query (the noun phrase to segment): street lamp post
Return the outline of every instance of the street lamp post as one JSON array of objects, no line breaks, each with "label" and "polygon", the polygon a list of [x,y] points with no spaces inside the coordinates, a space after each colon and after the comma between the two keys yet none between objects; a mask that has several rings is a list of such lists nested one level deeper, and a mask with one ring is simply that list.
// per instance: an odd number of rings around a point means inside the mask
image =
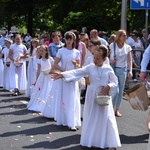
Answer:
[{"label": "street lamp post", "polygon": [[126,19],[127,15],[127,0],[122,0],[121,14],[121,29],[127,30],[125,29],[127,29],[127,23]]}]

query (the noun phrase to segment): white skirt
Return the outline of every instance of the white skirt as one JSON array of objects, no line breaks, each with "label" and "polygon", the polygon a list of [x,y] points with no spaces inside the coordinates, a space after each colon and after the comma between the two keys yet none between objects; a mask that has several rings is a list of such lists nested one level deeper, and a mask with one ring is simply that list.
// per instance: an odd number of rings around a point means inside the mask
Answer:
[{"label": "white skirt", "polygon": [[27,97],[30,97],[32,92],[32,89],[34,88],[32,88],[35,82],[36,71],[33,69],[35,68],[34,65],[34,60],[31,58],[29,61],[28,67],[27,70],[27,89],[25,93]]},{"label": "white skirt", "polygon": [[80,143],[82,146],[93,147],[93,146],[95,147],[102,148],[119,147],[121,146],[116,119],[114,115],[114,109],[113,111],[112,101],[109,102],[111,103],[107,106],[100,106],[95,102],[97,101],[93,100],[94,95],[92,94],[88,91],[87,90],[88,94],[86,95],[85,106],[84,104],[83,123],[81,136]]},{"label": "white skirt", "polygon": [[10,71],[10,67],[6,66],[6,64],[4,64],[4,77],[5,77],[3,81],[3,88],[7,90],[13,90],[11,89],[10,88],[9,75]]},{"label": "white skirt", "polygon": [[39,112],[43,112],[44,109],[48,99],[49,94],[51,90],[53,82],[50,76],[51,75],[45,75],[41,72],[39,76],[35,85],[35,87],[33,87],[33,94],[32,92],[30,100],[27,106],[27,109],[30,110]]},{"label": "white skirt", "polygon": [[27,85],[26,74],[26,62],[23,62],[23,65],[22,65],[18,67],[15,66],[13,62],[11,62],[10,67],[10,72],[11,72],[9,76],[10,85],[10,89],[12,89],[16,88],[20,90],[26,90]]},{"label": "white skirt", "polygon": [[4,68],[3,60],[4,59],[0,58],[0,76],[1,74],[0,81],[0,86],[3,87],[3,80]]},{"label": "white skirt", "polygon": [[69,127],[76,127],[81,126],[81,122],[80,101],[79,87],[77,82],[71,81],[73,82],[66,82],[61,79],[60,79],[59,83],[60,81],[58,92],[58,97],[56,99],[57,103],[56,110],[57,111],[56,116],[57,125],[62,125],[64,124],[68,126]]}]

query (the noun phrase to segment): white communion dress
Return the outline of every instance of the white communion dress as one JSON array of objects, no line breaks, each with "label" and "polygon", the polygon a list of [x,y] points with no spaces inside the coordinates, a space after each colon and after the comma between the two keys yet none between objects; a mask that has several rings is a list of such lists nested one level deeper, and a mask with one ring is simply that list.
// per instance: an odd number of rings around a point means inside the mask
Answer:
[{"label": "white communion dress", "polygon": [[[35,64],[36,65],[34,61],[35,61],[36,55],[35,57],[36,49],[37,48],[34,48],[32,54],[29,58],[28,66],[27,71],[27,88],[26,93],[25,93],[27,97],[30,97],[31,96],[32,88],[31,88],[34,83],[34,76],[36,75],[34,75],[36,71],[35,68],[36,68]],[[29,48],[29,52],[30,54],[30,50]]]},{"label": "white communion dress", "polygon": [[[41,59],[40,58],[38,63],[41,65],[41,70],[40,74],[38,78],[34,87],[33,88],[33,94],[32,92],[30,100],[27,106],[27,109],[30,110],[40,112],[42,113],[44,110],[46,104],[47,106],[47,103],[49,95],[50,92],[53,84],[53,80],[51,79],[50,74],[45,74],[41,71],[43,70],[48,69],[50,70],[52,66],[53,62],[54,61],[52,57],[50,57],[50,58],[46,60]],[[52,105],[51,107],[53,107]]]},{"label": "white communion dress", "polygon": [[9,62],[10,64],[11,60],[8,58],[9,50],[6,46],[3,50],[3,52],[2,52],[4,56],[4,72],[3,77],[4,75],[3,84],[3,88],[7,90],[13,90],[11,89],[10,89],[10,85],[9,78],[10,74],[9,76],[10,72],[10,66],[5,63]]},{"label": "white communion dress", "polygon": [[90,85],[88,85],[87,89],[85,102],[83,116],[83,123],[81,137],[80,143],[82,146],[93,147],[105,148],[116,147],[120,147],[121,145],[118,130],[113,108],[111,100],[108,106],[101,106],[96,103],[95,98],[95,92],[97,88],[96,87],[109,85],[111,90],[110,89],[110,93],[112,92],[113,88],[117,86],[118,82],[117,78],[114,73],[110,65],[105,65],[105,64],[101,67],[94,66],[96,65],[92,63],[80,69],[69,71],[64,72],[60,73],[64,76],[64,79],[68,82],[75,80],[78,78],[83,77],[88,75],[90,79]]},{"label": "white communion dress", "polygon": [[[10,68],[10,72],[11,72],[9,77],[10,85],[10,89],[12,89],[16,88],[20,90],[26,90],[27,85],[26,72],[26,60],[24,59],[19,60],[23,63],[22,64],[21,66],[15,66],[14,62],[12,61],[11,60]],[[24,47],[26,46],[22,44],[16,45],[18,44],[12,44],[10,47],[10,48],[13,52],[13,59],[15,59],[20,56],[24,55],[27,51],[26,47]]]},{"label": "white communion dress", "polygon": [[[4,69],[3,58],[0,58],[0,76],[1,74],[0,79],[0,87],[3,87],[3,82],[4,76],[3,78]],[[2,47],[0,45],[0,53],[3,53]]]},{"label": "white communion dress", "polygon": [[[56,108],[57,114],[56,112],[55,118],[57,122],[57,125],[65,125],[71,128],[79,126],[81,126],[81,122],[80,103],[80,98],[79,87],[78,82],[74,81],[70,82],[66,82],[61,79],[59,81],[58,95],[56,99]],[[79,60],[80,58],[80,53],[79,51],[75,49],[69,50],[67,48],[63,48],[59,50],[56,56],[56,57],[60,59],[61,67],[66,70],[70,70],[74,69],[74,64],[73,66],[72,60]]]}]

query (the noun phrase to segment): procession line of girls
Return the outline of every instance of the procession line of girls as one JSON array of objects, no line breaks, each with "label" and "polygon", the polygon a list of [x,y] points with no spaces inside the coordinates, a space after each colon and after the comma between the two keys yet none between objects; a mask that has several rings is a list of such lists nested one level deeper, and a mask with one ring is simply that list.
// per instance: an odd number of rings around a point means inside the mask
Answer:
[{"label": "procession line of girls", "polygon": [[[99,106],[95,101],[95,91],[97,87],[102,86],[104,87],[101,90],[101,94],[107,94],[113,90],[113,88],[117,86],[117,78],[114,73],[110,65],[104,64],[102,63],[106,60],[108,51],[107,47],[102,45],[97,47],[93,54],[94,62],[80,69],[80,50],[75,49],[75,45],[76,35],[71,31],[67,31],[64,36],[65,40],[65,44],[63,48],[59,49],[54,60],[49,55],[49,51],[47,46],[41,45],[39,49],[42,58],[37,61],[37,74],[28,105],[27,104],[27,109],[33,111],[40,112],[46,117],[55,119],[57,125],[68,126],[72,131],[76,131],[81,125],[81,120],[80,95],[78,81],[82,77],[89,76],[90,80],[90,84],[87,88],[86,98],[84,107],[83,120],[82,130],[80,143],[82,146],[93,147],[106,148],[119,147],[121,146],[120,141],[117,125],[114,113],[112,102],[107,106]],[[44,73],[44,70],[49,70],[50,74]]]},{"label": "procession line of girls", "polygon": [[[56,32],[52,33],[52,42],[48,47],[45,45],[39,45],[39,39],[33,39],[31,47],[29,51],[22,43],[20,35],[16,35],[14,45],[9,40],[5,40],[6,44],[8,41],[8,50],[5,50],[4,59],[6,62],[11,73],[8,77],[6,83],[9,83],[7,90],[13,90],[16,97],[19,93],[19,90],[26,90],[26,96],[31,98],[26,109],[41,112],[43,116],[56,119],[56,124],[59,125],[68,126],[72,131],[76,131],[81,125],[81,117],[80,94],[78,81],[83,77],[89,77],[90,81],[90,85],[87,86],[83,116],[83,122],[81,138],[81,145],[89,147],[93,146],[102,148],[113,147],[120,147],[120,141],[113,108],[115,111],[115,115],[119,117],[121,116],[119,109],[121,103],[122,95],[126,75],[127,62],[129,62],[129,77],[132,77],[131,52],[131,47],[125,44],[126,36],[126,32],[123,30],[119,30],[116,34],[115,45],[116,43],[116,58],[114,61],[114,43],[110,44],[110,63],[115,64],[115,75],[109,64],[108,57],[108,49],[99,42],[94,39],[89,40],[88,48],[92,54],[87,59],[87,64],[85,62],[86,53],[85,44],[79,40],[78,41],[76,31],[72,30],[65,33],[64,37],[65,39],[65,43],[64,48],[60,40],[60,35]],[[94,98],[96,88],[102,84],[103,88],[101,90],[102,94],[109,93],[113,95],[114,88],[118,86],[119,91],[118,98],[112,98],[112,102],[109,106],[103,107],[97,105]],[[53,73],[62,77],[57,80],[53,80],[49,72]],[[28,82],[26,79],[26,60],[29,56],[29,62],[27,72]],[[53,58],[49,55],[49,51],[54,53]],[[108,138],[114,136],[114,141]],[[88,132],[90,132],[90,137],[86,136]],[[48,73],[43,72],[48,69]],[[107,123],[107,128],[104,129]],[[0,56],[2,58],[2,52]],[[55,76],[51,75],[55,78]]]}]

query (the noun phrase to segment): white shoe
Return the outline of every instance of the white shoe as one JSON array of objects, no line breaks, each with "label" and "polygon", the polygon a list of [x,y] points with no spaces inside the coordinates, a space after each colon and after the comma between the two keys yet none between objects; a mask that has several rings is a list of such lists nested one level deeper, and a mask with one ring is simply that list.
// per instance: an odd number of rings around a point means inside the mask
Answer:
[{"label": "white shoe", "polygon": [[14,96],[18,96],[18,92],[16,92],[12,95]]},{"label": "white shoe", "polygon": [[133,79],[133,82],[137,82],[137,79]]},{"label": "white shoe", "polygon": [[77,128],[75,127],[70,127],[69,129],[72,131],[77,131]]}]

